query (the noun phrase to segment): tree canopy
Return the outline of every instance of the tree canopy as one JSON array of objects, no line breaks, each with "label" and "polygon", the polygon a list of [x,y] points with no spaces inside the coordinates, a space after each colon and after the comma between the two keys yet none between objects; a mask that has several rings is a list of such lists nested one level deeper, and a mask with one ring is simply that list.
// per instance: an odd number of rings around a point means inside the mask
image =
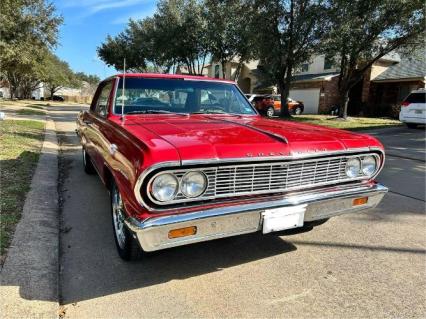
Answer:
[{"label": "tree canopy", "polygon": [[[396,49],[412,45],[424,45],[425,28],[424,7],[424,1],[416,0],[352,0],[350,6],[346,0],[330,0],[328,13],[331,19],[332,25],[323,42],[322,49],[327,55],[335,57],[338,66],[340,70],[339,80],[340,108],[340,116],[346,118],[347,112],[349,90],[361,80],[366,72],[374,62]],[[420,36],[422,40],[418,41]]]}]

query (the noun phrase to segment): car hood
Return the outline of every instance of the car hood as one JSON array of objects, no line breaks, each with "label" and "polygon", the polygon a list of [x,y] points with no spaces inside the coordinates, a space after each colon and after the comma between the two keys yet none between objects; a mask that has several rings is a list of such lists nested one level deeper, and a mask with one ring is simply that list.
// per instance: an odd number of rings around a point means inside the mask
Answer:
[{"label": "car hood", "polygon": [[180,155],[180,160],[221,159],[255,157],[294,156],[302,156],[327,152],[344,151],[350,149],[376,146],[381,147],[380,143],[369,135],[351,133],[351,132],[295,122],[291,121],[273,120],[257,116],[203,115],[157,115],[153,116],[127,116],[124,127],[131,133],[143,140],[142,134],[138,134],[140,130],[148,130],[173,146]]}]

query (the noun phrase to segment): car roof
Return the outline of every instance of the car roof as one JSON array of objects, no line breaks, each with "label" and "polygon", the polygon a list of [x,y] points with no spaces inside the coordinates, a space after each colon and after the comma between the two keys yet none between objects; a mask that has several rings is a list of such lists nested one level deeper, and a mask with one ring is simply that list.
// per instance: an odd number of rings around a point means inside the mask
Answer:
[{"label": "car roof", "polygon": [[[204,76],[185,75],[181,74],[171,74],[149,73],[126,73],[125,76],[127,78],[139,78],[162,79],[171,79],[196,80],[216,82],[226,83],[230,83],[235,84],[235,81],[228,80],[224,79],[212,78]],[[104,80],[106,80],[117,77],[121,78],[125,75],[123,73],[119,73]]]}]

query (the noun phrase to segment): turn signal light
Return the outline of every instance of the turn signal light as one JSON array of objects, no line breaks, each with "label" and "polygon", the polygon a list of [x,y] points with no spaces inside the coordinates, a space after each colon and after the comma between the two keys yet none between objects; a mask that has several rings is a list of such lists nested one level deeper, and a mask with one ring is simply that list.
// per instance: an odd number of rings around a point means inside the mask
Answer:
[{"label": "turn signal light", "polygon": [[197,231],[197,227],[195,226],[192,226],[188,227],[170,230],[168,234],[168,238],[170,239],[188,236],[195,235]]},{"label": "turn signal light", "polygon": [[368,201],[368,197],[360,197],[362,198],[357,198],[353,200],[353,206],[363,205],[367,203]]},{"label": "turn signal light", "polygon": [[404,107],[406,107],[410,105],[410,102],[405,101],[403,102],[402,102],[401,106]]}]

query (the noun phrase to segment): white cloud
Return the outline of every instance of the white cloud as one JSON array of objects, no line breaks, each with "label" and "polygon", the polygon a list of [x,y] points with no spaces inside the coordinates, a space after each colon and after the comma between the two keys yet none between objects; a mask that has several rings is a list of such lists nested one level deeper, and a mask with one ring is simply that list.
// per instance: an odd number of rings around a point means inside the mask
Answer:
[{"label": "white cloud", "polygon": [[118,17],[114,20],[113,19],[112,24],[126,24],[129,20],[130,19],[138,20],[148,16],[152,16],[155,11],[155,5],[154,7],[140,11],[126,14]]},{"label": "white cloud", "polygon": [[123,0],[119,1],[115,0],[91,0],[79,1],[67,0],[62,3],[63,7],[77,7],[86,8],[87,12],[83,15],[86,16],[91,15],[101,11],[129,7],[134,6],[142,3],[153,2],[152,0]]}]

